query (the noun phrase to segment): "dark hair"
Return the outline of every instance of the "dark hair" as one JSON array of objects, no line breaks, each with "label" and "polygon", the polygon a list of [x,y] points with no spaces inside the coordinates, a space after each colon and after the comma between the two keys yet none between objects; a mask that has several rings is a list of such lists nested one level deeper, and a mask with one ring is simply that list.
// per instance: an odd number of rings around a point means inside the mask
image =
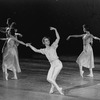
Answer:
[{"label": "dark hair", "polygon": [[51,39],[47,37],[43,37],[42,42],[44,45],[45,43],[45,39],[46,39],[50,40]]}]

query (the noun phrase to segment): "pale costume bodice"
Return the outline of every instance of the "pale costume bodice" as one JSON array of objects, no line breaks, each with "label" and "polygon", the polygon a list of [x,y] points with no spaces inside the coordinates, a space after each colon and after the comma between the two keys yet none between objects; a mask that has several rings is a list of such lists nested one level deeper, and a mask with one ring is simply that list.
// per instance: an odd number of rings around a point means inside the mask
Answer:
[{"label": "pale costume bodice", "polygon": [[54,60],[58,59],[57,53],[56,50],[58,46],[56,43],[53,43],[50,47],[42,49],[40,49],[41,53],[45,55],[49,61],[50,62],[54,61]]}]

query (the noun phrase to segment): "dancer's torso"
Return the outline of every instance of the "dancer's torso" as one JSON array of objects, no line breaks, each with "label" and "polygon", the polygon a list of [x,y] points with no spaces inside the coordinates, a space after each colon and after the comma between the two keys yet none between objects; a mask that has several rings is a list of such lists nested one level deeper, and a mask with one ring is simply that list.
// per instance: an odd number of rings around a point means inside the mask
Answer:
[{"label": "dancer's torso", "polygon": [[43,50],[45,55],[49,61],[50,62],[54,61],[54,60],[58,59],[57,52],[56,53],[56,48],[52,46],[48,47],[50,48],[46,48]]}]

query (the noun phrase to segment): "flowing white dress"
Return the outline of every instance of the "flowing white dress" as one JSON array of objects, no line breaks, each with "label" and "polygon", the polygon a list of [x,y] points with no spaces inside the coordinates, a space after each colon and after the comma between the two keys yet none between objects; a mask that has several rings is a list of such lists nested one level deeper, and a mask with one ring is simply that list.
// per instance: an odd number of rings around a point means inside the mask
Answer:
[{"label": "flowing white dress", "polygon": [[89,35],[85,35],[83,38],[83,46],[84,44],[83,50],[79,56],[76,61],[77,62],[79,66],[89,68],[94,68],[94,59],[93,50],[91,44],[93,42],[93,38],[91,34]]},{"label": "flowing white dress", "polygon": [[7,43],[7,44],[4,49],[3,56],[3,61],[2,66],[2,67],[6,67],[4,66],[3,65],[7,64],[5,65],[7,65],[7,69],[12,70],[13,70],[14,67],[16,70],[16,72],[21,72],[20,66],[19,65],[18,54],[16,45],[14,40],[12,39],[10,39]]}]

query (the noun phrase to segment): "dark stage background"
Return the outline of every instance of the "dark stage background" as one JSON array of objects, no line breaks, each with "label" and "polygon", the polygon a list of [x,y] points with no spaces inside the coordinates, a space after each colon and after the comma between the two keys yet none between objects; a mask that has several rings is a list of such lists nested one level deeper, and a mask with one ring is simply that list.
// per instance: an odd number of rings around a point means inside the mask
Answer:
[{"label": "dark stage background", "polygon": [[[56,28],[57,28],[61,38],[59,45],[58,51],[57,51],[59,56],[71,56],[75,55],[77,56],[81,53],[82,49],[82,38],[72,38],[68,41],[66,41],[67,36],[73,34],[83,34],[82,25],[85,24],[86,24],[86,28],[94,35],[100,37],[100,0],[0,0],[0,25],[1,27],[6,26],[6,20],[7,18],[11,18],[11,21],[15,21],[16,22],[16,26],[15,27],[17,28],[19,33],[23,34],[23,37],[18,39],[23,41],[25,42],[29,42],[37,48],[41,48],[45,47],[43,46],[41,41],[44,36],[46,36],[50,37],[51,43],[53,42],[55,38],[55,34],[54,31],[50,31],[49,27],[52,26]],[[29,48],[24,47],[26,46],[21,45],[18,47],[19,51],[19,57],[22,58],[33,58],[35,54],[36,55],[41,55],[39,54],[35,53]],[[100,56],[100,41],[94,40],[93,48],[95,57],[96,56]],[[0,41],[0,52],[4,42],[5,41]],[[1,33],[0,32],[0,37],[5,37],[5,35]],[[1,53],[0,53],[1,57],[2,59],[2,57]]]}]

